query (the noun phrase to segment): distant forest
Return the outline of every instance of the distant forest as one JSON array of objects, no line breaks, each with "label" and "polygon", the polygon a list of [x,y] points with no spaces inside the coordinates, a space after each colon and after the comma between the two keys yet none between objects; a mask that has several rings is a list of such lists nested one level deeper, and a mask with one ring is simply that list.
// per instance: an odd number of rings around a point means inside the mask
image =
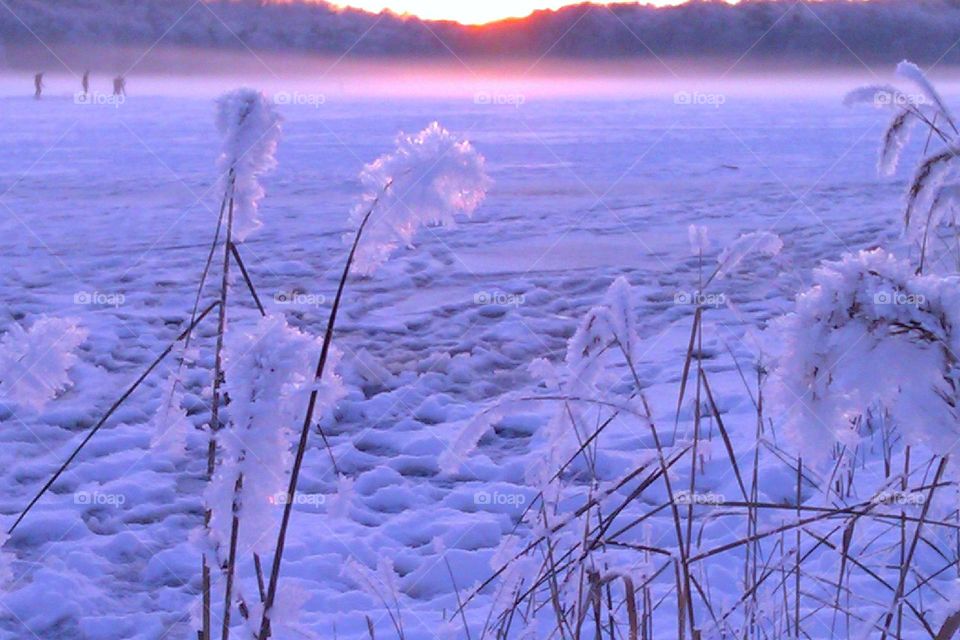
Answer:
[{"label": "distant forest", "polygon": [[692,58],[736,58],[749,51],[751,58],[843,64],[895,61],[905,57],[927,64],[960,62],[960,0],[920,0],[826,1],[754,0],[735,5],[712,1],[697,1],[677,7],[657,8],[628,4],[604,6],[584,4],[478,27],[337,9],[320,2],[243,0],[7,0],[0,9],[1,54],[24,46],[97,45],[147,47],[159,42],[163,47],[186,46],[214,50],[320,53],[334,55],[441,57],[445,56],[619,58],[687,57]]}]

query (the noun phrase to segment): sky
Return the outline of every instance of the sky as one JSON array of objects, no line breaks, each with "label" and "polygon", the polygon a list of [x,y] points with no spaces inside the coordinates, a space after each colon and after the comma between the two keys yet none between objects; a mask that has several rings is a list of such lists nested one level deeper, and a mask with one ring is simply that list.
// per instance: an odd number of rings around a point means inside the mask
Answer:
[{"label": "sky", "polygon": [[[354,7],[377,13],[387,8],[398,14],[409,13],[426,19],[445,20],[453,20],[466,24],[480,24],[505,18],[525,16],[538,9],[555,9],[582,1],[560,0],[334,0],[334,5]],[[645,3],[663,6],[679,4],[685,0],[644,0]]]}]

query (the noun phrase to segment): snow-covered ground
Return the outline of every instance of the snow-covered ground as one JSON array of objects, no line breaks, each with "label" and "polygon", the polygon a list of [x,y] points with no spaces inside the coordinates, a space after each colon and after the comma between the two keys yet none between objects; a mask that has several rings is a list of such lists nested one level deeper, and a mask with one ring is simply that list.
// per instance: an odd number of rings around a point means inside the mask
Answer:
[{"label": "snow-covered ground", "polygon": [[[457,605],[450,574],[462,592],[489,575],[492,552],[534,495],[524,480],[531,442],[547,417],[541,409],[510,413],[453,474],[437,463],[466,421],[510,392],[535,393],[528,364],[539,357],[559,362],[580,319],[620,274],[638,289],[636,318],[643,343],[639,372],[658,421],[671,432],[698,271],[687,241],[688,224],[706,225],[718,246],[754,229],[776,231],[786,243],[781,256],[751,261],[716,289],[729,304],[707,310],[705,336],[714,393],[735,438],[753,437],[754,413],[728,350],[749,361],[744,331],[784,312],[817,263],[895,237],[904,183],[875,178],[875,154],[884,119],[870,109],[844,109],[839,91],[806,97],[725,94],[722,101],[655,95],[632,99],[419,100],[354,99],[280,105],[285,121],[277,171],[265,180],[264,228],[241,248],[267,307],[287,314],[292,324],[321,334],[346,252],[347,217],[361,190],[356,178],[364,163],[391,149],[398,131],[416,132],[434,120],[475,143],[495,183],[480,210],[456,229],[428,230],[371,278],[351,280],[336,341],[350,394],[323,423],[342,473],[354,479],[354,498],[341,516],[330,514],[338,484],[319,437],[313,434],[282,574],[306,597],[302,625],[319,638],[365,638],[368,615],[381,638],[394,632],[387,612],[342,571],[349,558],[375,568],[379,557],[391,558],[398,577],[406,638],[434,638]],[[217,141],[210,98],[132,96],[123,105],[77,105],[70,97],[0,98],[0,266],[5,323],[29,323],[40,314],[75,316],[91,331],[74,374],[77,385],[40,415],[12,404],[0,406],[0,513],[15,516],[122,390],[177,334],[189,312],[216,220],[219,197],[214,180]],[[16,553],[13,582],[0,601],[0,627],[4,638],[117,640],[195,637],[191,617],[199,603],[200,555],[188,538],[202,524],[201,479],[207,461],[199,443],[186,461],[151,451],[149,426],[170,361],[127,403],[21,525],[6,546]],[[651,447],[648,435],[626,427],[612,434],[599,473],[613,479]],[[200,394],[209,377],[199,371],[191,380],[192,421],[201,426],[209,414]],[[232,322],[255,322],[255,310],[238,280],[230,293],[244,309]],[[472,625],[482,626],[487,610],[482,597],[466,610]],[[672,536],[666,518],[653,535]],[[710,528],[717,541],[729,534]]]}]

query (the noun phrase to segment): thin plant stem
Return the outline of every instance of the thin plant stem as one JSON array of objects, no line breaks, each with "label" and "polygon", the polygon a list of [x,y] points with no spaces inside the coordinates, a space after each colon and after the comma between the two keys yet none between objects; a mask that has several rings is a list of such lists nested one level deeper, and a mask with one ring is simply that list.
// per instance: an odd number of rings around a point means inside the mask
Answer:
[{"label": "thin plant stem", "polygon": [[[240,522],[240,503],[244,480],[244,474],[240,473],[235,484],[233,496],[230,542],[226,574],[226,582],[224,600],[224,611],[221,640],[228,640],[230,633],[230,622],[232,610],[231,603],[233,590]],[[255,288],[244,266],[235,244],[230,241],[228,249],[236,261],[242,273],[251,294],[263,318],[267,315],[261,303]],[[258,573],[258,577],[262,602],[263,594],[262,573]],[[245,455],[245,449],[241,455]]]},{"label": "thin plant stem", "polygon": [[[293,497],[297,489],[301,467],[307,446],[310,429],[320,390],[314,388],[310,395],[291,472],[276,546],[257,640],[267,640],[270,636],[270,616],[276,597],[282,560],[293,502]],[[343,270],[330,314],[314,379],[319,383],[323,378],[339,310],[343,295],[354,259],[364,231],[379,201],[379,197],[372,204],[359,225]],[[323,439],[335,473],[340,473],[329,442],[321,429],[320,433]],[[391,182],[386,185],[385,190],[391,186]]]},{"label": "thin plant stem", "polygon": [[887,637],[894,614],[894,608],[900,604],[904,591],[907,577],[920,537],[920,533],[929,510],[936,487],[946,467],[948,456],[943,456],[940,460],[933,483],[929,490],[921,509],[920,520],[916,526],[903,564],[900,569],[900,575],[890,608],[884,622],[882,640]]},{"label": "thin plant stem", "polygon": [[223,369],[222,354],[227,317],[227,302],[229,287],[229,276],[230,254],[229,247],[232,241],[232,234],[234,199],[233,192],[234,186],[234,175],[231,169],[228,188],[229,200],[223,261],[219,298],[220,302],[214,360],[214,375],[212,385],[212,397],[210,427],[211,436],[208,446],[208,478],[213,476],[216,458],[216,433],[221,428],[220,421],[220,389],[223,379]]},{"label": "thin plant stem", "polygon": [[224,598],[224,612],[222,620],[222,629],[221,636],[222,640],[228,640],[230,633],[230,623],[232,608],[232,600],[239,530],[240,495],[243,485],[243,474],[239,474],[236,482],[232,506],[232,519]]},{"label": "thin plant stem", "polygon": [[[799,527],[796,532],[795,544],[794,591],[794,636],[799,640],[801,632],[800,627],[801,572],[801,559],[800,554],[802,546],[801,531]],[[796,486],[796,514],[798,521],[801,517],[802,487],[802,479],[803,459],[798,457],[797,463]]]},{"label": "thin plant stem", "polygon": [[[223,378],[222,355],[227,316],[227,302],[229,287],[229,272],[230,256],[229,247],[232,241],[232,234],[234,207],[235,173],[231,168],[224,199],[229,198],[219,299],[218,322],[215,349],[207,461],[207,482],[211,481],[215,472],[217,445],[217,433],[220,429],[220,387]],[[203,623],[206,640],[210,639],[212,630],[209,624],[210,612],[212,604],[210,565],[206,551],[202,557],[202,575],[203,579],[202,590]],[[209,531],[211,512],[209,508],[204,513],[204,529]],[[223,628],[229,628],[230,607],[226,608],[223,618]],[[227,594],[228,601],[231,594]]]},{"label": "thin plant stem", "polygon": [[[685,602],[690,629],[692,635],[697,633],[696,629],[694,607],[692,601],[691,579],[689,569],[689,556],[684,540],[679,511],[670,479],[663,447],[655,424],[651,419],[648,424],[653,438],[662,477],[671,509],[683,573],[683,584],[686,598],[681,598],[681,605]],[[624,346],[618,340],[618,345],[638,390],[644,388],[635,367],[632,356]],[[683,638],[683,629],[682,626],[679,630],[679,636]],[[647,415],[653,415],[648,406],[646,411]],[[645,404],[647,399],[641,394]]]},{"label": "thin plant stem", "polygon": [[230,251],[236,262],[252,297],[262,317],[266,317],[266,312],[259,297],[238,250],[235,243],[231,242],[229,246]]}]

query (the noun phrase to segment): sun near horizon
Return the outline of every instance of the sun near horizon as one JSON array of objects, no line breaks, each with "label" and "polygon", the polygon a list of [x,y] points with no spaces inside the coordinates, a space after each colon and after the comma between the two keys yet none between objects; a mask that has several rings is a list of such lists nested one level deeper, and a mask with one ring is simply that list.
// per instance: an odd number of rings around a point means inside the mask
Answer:
[{"label": "sun near horizon", "polygon": [[[467,25],[479,25],[510,18],[523,18],[538,10],[549,9],[558,9],[569,5],[580,4],[586,0],[439,0],[330,0],[334,6],[362,9],[374,13],[387,10],[400,15],[407,14],[430,20],[451,20]],[[646,4],[658,6],[668,6],[682,4],[689,0],[641,0],[635,4]],[[609,2],[596,2],[600,4],[613,4]],[[726,0],[735,4],[738,0]]]}]

